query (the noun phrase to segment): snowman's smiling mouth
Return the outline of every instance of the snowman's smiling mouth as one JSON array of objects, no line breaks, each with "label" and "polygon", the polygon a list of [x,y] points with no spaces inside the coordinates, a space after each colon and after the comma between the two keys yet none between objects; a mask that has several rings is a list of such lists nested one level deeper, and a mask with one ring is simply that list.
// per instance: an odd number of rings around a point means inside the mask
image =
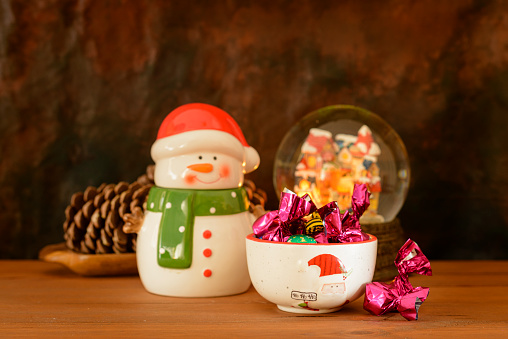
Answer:
[{"label": "snowman's smiling mouth", "polygon": [[[198,163],[187,166],[187,170],[189,170],[185,176],[185,181],[191,185],[197,182],[207,185],[215,184],[224,178],[228,178],[230,174],[230,167],[224,164],[219,166],[208,163]],[[217,167],[219,171],[214,171]],[[216,160],[216,157],[213,158]]]},{"label": "snowman's smiling mouth", "polygon": [[186,182],[190,184],[199,182],[200,183],[208,185],[216,183],[220,181],[223,177],[221,174],[215,175],[209,175],[201,176],[201,179],[199,174],[193,173],[194,174],[189,173],[189,174],[185,176],[186,180]]},{"label": "snowman's smiling mouth", "polygon": [[220,175],[216,180],[211,181],[207,181],[201,180],[197,177],[199,176],[195,176],[195,180],[201,183],[208,184],[212,184],[217,182],[221,179]]}]

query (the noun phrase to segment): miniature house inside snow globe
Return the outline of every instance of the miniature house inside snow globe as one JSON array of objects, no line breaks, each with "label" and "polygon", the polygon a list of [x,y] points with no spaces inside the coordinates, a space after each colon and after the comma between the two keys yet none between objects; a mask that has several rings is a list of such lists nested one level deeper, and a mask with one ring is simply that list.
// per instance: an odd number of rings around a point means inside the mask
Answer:
[{"label": "miniature house inside snow globe", "polygon": [[337,201],[342,211],[350,208],[352,191],[355,183],[365,183],[370,191],[370,206],[361,219],[362,225],[389,223],[395,219],[405,200],[410,180],[410,169],[407,153],[403,142],[393,128],[376,114],[354,106],[337,105],[323,108],[307,115],[291,128],[282,141],[277,152],[274,165],[274,185],[278,195],[286,187],[301,196],[307,192],[318,207],[326,204],[331,201]]}]

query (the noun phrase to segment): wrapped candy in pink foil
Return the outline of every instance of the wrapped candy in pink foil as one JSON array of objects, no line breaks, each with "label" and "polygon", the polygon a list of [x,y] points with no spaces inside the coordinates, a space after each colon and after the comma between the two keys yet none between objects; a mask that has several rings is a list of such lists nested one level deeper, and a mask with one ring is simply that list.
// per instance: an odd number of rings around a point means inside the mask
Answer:
[{"label": "wrapped candy in pink foil", "polygon": [[343,219],[341,232],[337,238],[337,242],[351,242],[364,241],[369,239],[369,236],[365,233],[361,231],[360,218],[370,205],[369,195],[370,195],[365,184],[355,184],[352,199],[351,213],[346,212]]},{"label": "wrapped candy in pink foil", "polygon": [[392,283],[374,282],[366,285],[366,289],[364,303],[364,309],[375,315],[382,315],[392,311],[398,311],[402,316],[408,320],[418,320],[418,308],[426,299],[430,289],[426,287],[418,287],[414,288],[409,281],[408,275],[414,273],[431,276],[432,272],[429,261],[419,248],[417,244],[409,238],[399,251],[395,261],[399,273],[395,278]]},{"label": "wrapped candy in pink foil", "polygon": [[352,211],[347,211],[342,215],[337,202],[331,202],[317,210],[317,208],[308,195],[301,197],[286,189],[282,192],[278,211],[271,211],[256,220],[253,225],[253,230],[256,237],[266,240],[275,241],[285,241],[292,235],[304,233],[305,220],[302,218],[307,216],[316,210],[323,221],[324,228],[323,231],[313,235],[314,239],[319,243],[338,242],[352,242],[368,240],[369,236],[361,231],[361,227],[359,221],[360,217],[369,206],[369,193],[365,184],[355,185],[352,198]]},{"label": "wrapped candy in pink foil", "polygon": [[301,234],[304,222],[301,218],[315,211],[317,208],[308,195],[301,197],[286,189],[281,195],[278,211],[270,211],[256,220],[253,225],[253,230],[256,237],[266,240],[275,241],[286,241],[292,234]]},{"label": "wrapped candy in pink foil", "polygon": [[[369,236],[365,233],[361,231],[360,218],[367,209],[370,204],[369,197],[370,193],[369,193],[365,184],[355,184],[352,197],[352,211],[346,211],[341,215],[337,202],[332,202],[319,209],[318,212],[324,221],[325,230],[326,236],[319,235],[315,237],[318,242],[331,242],[335,243],[354,242],[369,240]],[[321,238],[327,241],[320,241]]]}]

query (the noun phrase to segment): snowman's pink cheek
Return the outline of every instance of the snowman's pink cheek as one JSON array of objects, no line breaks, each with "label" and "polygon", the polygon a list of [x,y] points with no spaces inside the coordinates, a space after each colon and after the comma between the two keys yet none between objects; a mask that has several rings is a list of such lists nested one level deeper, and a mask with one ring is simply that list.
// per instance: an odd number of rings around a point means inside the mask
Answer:
[{"label": "snowman's pink cheek", "polygon": [[223,178],[229,178],[230,174],[230,167],[227,165],[222,165],[220,168],[220,177]]},{"label": "snowman's pink cheek", "polygon": [[184,176],[184,180],[186,184],[191,185],[195,183],[196,181],[196,176],[191,174],[187,174]]}]

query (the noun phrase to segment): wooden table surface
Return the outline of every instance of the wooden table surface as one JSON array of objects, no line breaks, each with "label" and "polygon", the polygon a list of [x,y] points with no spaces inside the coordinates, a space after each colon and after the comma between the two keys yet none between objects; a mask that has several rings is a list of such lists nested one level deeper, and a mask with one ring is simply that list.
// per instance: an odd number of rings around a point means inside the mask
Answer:
[{"label": "wooden table surface", "polygon": [[25,336],[69,337],[115,336],[120,337],[195,337],[199,336],[222,337],[282,337],[310,335],[339,337],[345,336],[428,337],[508,337],[508,261],[431,261],[434,277],[411,276],[412,285],[430,287],[429,297],[421,306],[418,321],[407,321],[397,313],[377,317],[369,314],[362,307],[363,297],[335,313],[308,316],[282,312],[273,304],[264,300],[252,287],[247,293],[235,296],[215,298],[177,298],[157,296],[146,292],[137,276],[88,278],[82,277],[57,264],[38,261],[0,261],[0,337]]}]

